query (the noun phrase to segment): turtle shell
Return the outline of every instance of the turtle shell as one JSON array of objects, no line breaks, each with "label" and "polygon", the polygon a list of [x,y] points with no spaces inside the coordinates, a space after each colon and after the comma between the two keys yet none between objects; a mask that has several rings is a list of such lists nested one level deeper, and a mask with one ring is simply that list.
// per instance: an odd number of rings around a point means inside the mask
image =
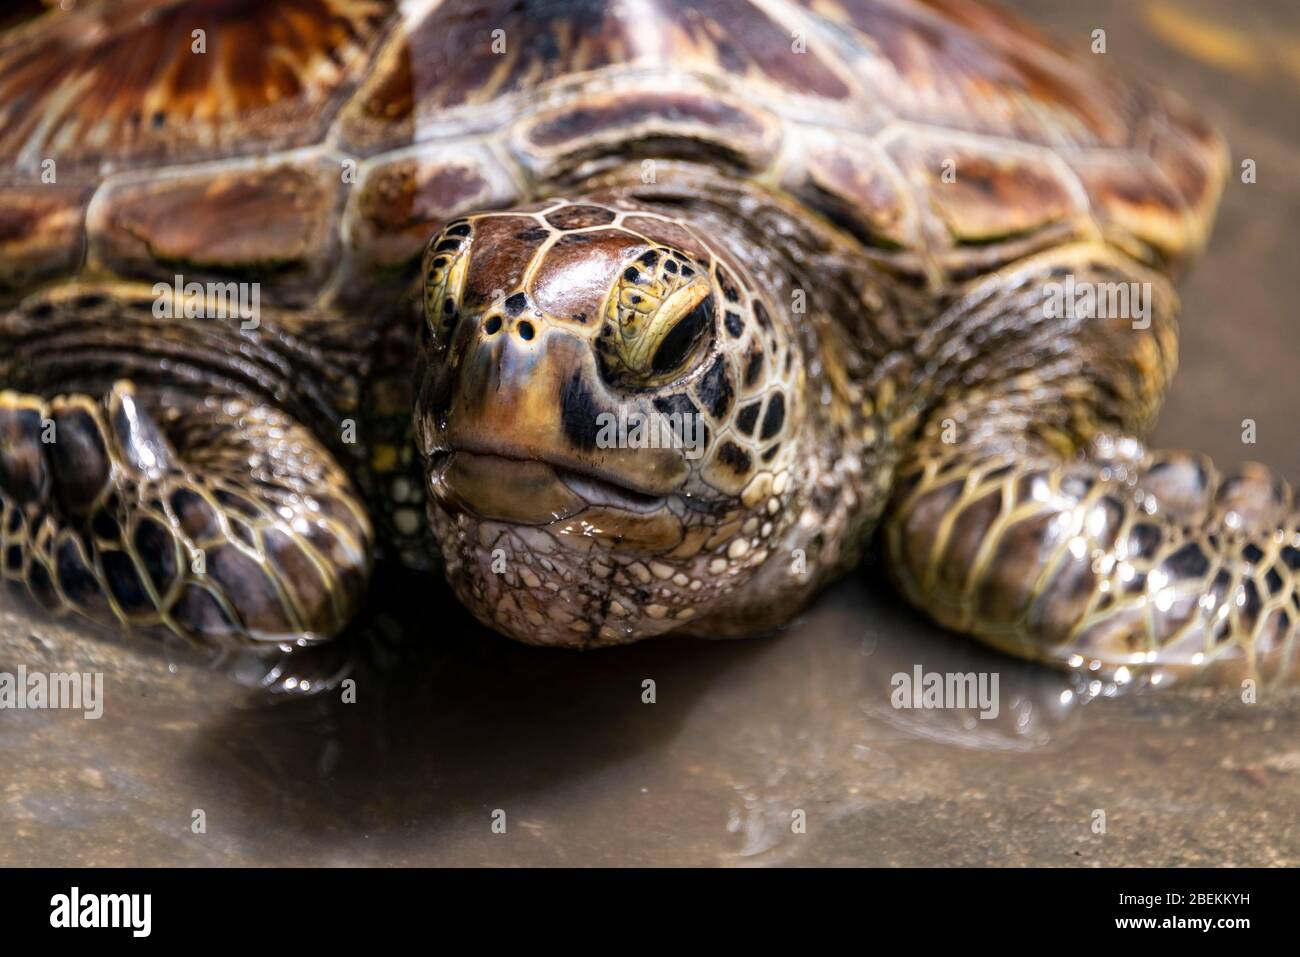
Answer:
[{"label": "turtle shell", "polygon": [[818,216],[854,236],[867,255],[933,289],[1057,243],[1100,236],[1142,261],[1174,269],[1203,243],[1227,164],[1225,146],[1187,107],[1146,87],[1120,83],[1087,52],[1071,54],[993,7],[956,0],[584,0],[520,3],[509,0],[219,0],[84,0],[71,11],[20,3],[0,35],[0,300],[77,272],[151,279],[236,277],[259,280],[267,300],[293,305],[373,302],[376,290],[408,282],[423,244],[441,222],[470,209],[504,206],[570,190],[574,183],[629,160],[702,159],[730,173],[782,187]]}]

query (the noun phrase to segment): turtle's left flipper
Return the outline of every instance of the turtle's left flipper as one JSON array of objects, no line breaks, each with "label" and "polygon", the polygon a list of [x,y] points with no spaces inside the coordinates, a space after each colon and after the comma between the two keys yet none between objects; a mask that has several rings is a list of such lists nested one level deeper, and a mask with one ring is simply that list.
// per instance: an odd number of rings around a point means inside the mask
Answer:
[{"label": "turtle's left flipper", "polygon": [[[947,627],[976,636],[1007,653],[1064,666],[1131,675],[1155,665],[1167,673],[1214,671],[1217,677],[1255,677],[1284,684],[1300,679],[1300,525],[1289,485],[1258,464],[1222,474],[1203,455],[1150,451],[1136,438],[1151,417],[1172,365],[1175,344],[1172,298],[1159,289],[1149,323],[1097,318],[1046,318],[1038,305],[1046,281],[1062,274],[1051,261],[1003,276],[952,310],[949,340],[934,347],[958,358],[946,372],[960,386],[940,395],[898,476],[883,535],[890,569],[906,598]],[[1101,260],[1076,259],[1063,265],[1080,283],[1119,280]],[[962,328],[979,328],[978,309],[1008,314],[998,341],[964,337]]]},{"label": "turtle's left flipper", "polygon": [[[975,635],[1005,652],[1055,664],[1135,673],[1152,664],[1176,671],[1214,666],[1225,669],[1225,677],[1252,676],[1283,682],[1300,677],[1300,593],[1300,532],[1287,484],[1257,464],[1221,476],[1205,458],[1187,453],[1144,451],[1136,441],[1102,439],[1087,454],[1068,459],[1045,454],[1032,458],[972,450],[918,461],[917,483],[898,501],[885,529],[891,567],[906,597],[948,627]],[[1113,456],[1117,445],[1128,454]]]},{"label": "turtle's left flipper", "polygon": [[79,393],[48,399],[12,391],[0,392],[0,567],[5,582],[55,613],[69,612],[130,632],[164,629],[206,646],[300,645],[329,638],[342,629],[357,607],[370,567],[372,538],[369,520],[344,473],[308,430],[279,410],[240,399],[157,392],[138,396],[130,383],[117,383],[103,399]]}]

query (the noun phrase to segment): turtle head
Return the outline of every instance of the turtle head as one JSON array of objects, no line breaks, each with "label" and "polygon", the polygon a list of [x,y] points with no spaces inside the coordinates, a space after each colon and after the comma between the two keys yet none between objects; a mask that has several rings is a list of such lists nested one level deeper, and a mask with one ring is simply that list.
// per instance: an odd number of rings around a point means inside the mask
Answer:
[{"label": "turtle head", "polygon": [[795,514],[797,470],[804,439],[804,357],[793,330],[741,264],[680,220],[625,205],[555,202],[533,210],[481,214],[450,222],[430,243],[424,261],[424,304],[416,430],[427,473],[431,516],[452,585],[463,602],[494,629],[532,643],[574,645],[622,643],[673,631],[703,633],[753,599],[768,566],[790,562],[779,550]]}]

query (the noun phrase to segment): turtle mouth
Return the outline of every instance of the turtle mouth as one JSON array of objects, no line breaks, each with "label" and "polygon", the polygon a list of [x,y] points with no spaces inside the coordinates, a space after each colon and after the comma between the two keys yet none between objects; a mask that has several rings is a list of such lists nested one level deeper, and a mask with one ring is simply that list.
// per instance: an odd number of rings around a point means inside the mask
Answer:
[{"label": "turtle mouth", "polygon": [[667,496],[649,494],[625,485],[609,481],[598,476],[558,466],[552,466],[561,482],[592,505],[599,505],[640,512],[654,511],[666,504]]},{"label": "turtle mouth", "polygon": [[572,462],[559,462],[528,455],[512,455],[497,451],[475,451],[464,449],[435,450],[428,462],[428,484],[435,500],[451,510],[468,512],[483,518],[522,524],[548,524],[568,519],[588,510],[612,510],[633,516],[654,514],[665,507],[672,496],[636,487],[602,470],[576,467]]}]

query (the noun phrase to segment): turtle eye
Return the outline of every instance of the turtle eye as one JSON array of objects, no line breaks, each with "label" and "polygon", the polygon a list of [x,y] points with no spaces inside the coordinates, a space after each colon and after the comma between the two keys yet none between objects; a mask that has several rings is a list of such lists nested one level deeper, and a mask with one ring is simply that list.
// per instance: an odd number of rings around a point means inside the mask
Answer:
[{"label": "turtle eye", "polygon": [[667,383],[689,370],[707,345],[715,325],[715,298],[706,270],[675,251],[656,248],[641,255],[623,271],[610,295],[605,312],[605,323],[596,345],[604,374],[611,383],[624,387],[647,388]]},{"label": "turtle eye", "polygon": [[472,226],[467,220],[458,220],[449,224],[430,241],[423,262],[425,333],[435,349],[445,349],[450,342],[460,317],[460,301],[468,265]]},{"label": "turtle eye", "polygon": [[669,317],[658,325],[667,329],[662,335],[651,359],[651,371],[657,376],[668,376],[680,370],[713,322],[713,295],[707,295],[680,317]]}]

